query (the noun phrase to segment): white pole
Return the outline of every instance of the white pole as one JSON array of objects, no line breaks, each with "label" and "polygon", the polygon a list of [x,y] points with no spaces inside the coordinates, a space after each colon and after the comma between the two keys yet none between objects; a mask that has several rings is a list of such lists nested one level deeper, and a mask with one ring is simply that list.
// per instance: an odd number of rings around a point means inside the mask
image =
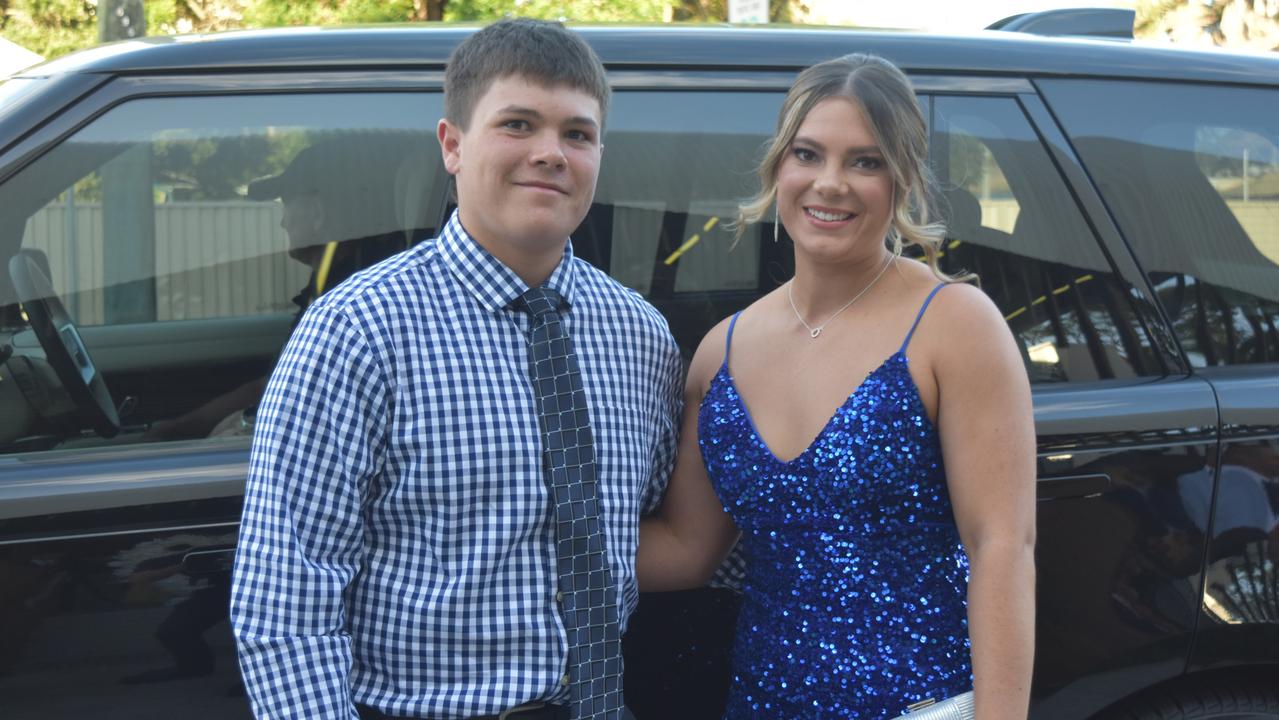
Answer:
[{"label": "white pole", "polygon": [[1242,162],[1243,180],[1243,201],[1248,203],[1250,194],[1249,181],[1249,152],[1247,148],[1243,148]]}]

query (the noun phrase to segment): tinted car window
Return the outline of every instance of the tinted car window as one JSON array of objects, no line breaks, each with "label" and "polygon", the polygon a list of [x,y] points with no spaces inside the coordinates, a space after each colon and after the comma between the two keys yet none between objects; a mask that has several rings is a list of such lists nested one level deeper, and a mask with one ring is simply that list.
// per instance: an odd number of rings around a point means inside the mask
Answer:
[{"label": "tinted car window", "polygon": [[996,301],[1016,336],[1033,382],[1081,381],[1138,376],[1157,372],[1149,341],[1136,322],[1125,291],[1020,105],[1013,98],[941,97],[934,100],[933,161],[942,190],[941,210],[949,229],[941,266],[948,272],[975,271],[984,290]]},{"label": "tinted car window", "polygon": [[1130,82],[1054,81],[1043,84],[1046,96],[1061,119],[1131,246],[1144,266],[1193,366],[1279,362],[1279,94],[1272,90]]},{"label": "tinted car window", "polygon": [[752,290],[757,287],[759,266],[759,233],[751,232],[735,245],[729,223],[735,218],[737,203],[754,192],[758,185],[753,170],[761,147],[771,133],[781,98],[775,93],[622,92],[614,98],[596,202],[611,209],[613,245],[609,271],[620,281],[645,294],[652,292],[654,276],[667,268],[674,272],[674,293],[725,290]]},{"label": "tinted car window", "polygon": [[420,118],[440,116],[439,95],[387,94],[153,98],[132,100],[110,110],[0,187],[0,214],[18,245],[1,254],[23,260],[0,283],[0,319],[13,336],[23,393],[2,396],[25,420],[2,428],[0,446],[15,450],[100,442],[81,437],[83,408],[65,398],[67,378],[45,370],[51,344],[24,327],[35,298],[23,296],[24,283],[42,288],[67,311],[59,332],[85,378],[98,371],[122,417],[118,441],[180,439],[248,433],[260,388],[300,311],[319,293],[434,230],[443,202],[439,146]]}]

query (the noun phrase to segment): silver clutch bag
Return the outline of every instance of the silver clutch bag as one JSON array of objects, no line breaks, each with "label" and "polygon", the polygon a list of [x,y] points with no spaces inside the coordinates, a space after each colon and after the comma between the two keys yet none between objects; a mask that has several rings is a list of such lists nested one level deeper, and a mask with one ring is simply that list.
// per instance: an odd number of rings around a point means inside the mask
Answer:
[{"label": "silver clutch bag", "polygon": [[911,705],[906,710],[897,720],[974,720],[974,710],[973,691],[965,693],[948,698],[939,702],[931,698]]}]

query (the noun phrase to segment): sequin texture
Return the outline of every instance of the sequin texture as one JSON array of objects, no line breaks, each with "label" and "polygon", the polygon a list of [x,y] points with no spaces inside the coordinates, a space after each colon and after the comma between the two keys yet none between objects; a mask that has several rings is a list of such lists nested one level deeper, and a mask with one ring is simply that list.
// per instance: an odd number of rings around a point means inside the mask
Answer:
[{"label": "sequin texture", "polygon": [[734,649],[733,682],[726,713],[727,718],[896,718],[910,704],[928,697],[943,699],[973,687],[965,608],[969,565],[955,528],[937,431],[926,415],[902,346],[856,388],[804,453],[786,463],[778,459],[762,440],[735,386],[726,361],[713,379],[699,411],[698,430],[703,460],[719,498],[740,529],[748,567]]}]

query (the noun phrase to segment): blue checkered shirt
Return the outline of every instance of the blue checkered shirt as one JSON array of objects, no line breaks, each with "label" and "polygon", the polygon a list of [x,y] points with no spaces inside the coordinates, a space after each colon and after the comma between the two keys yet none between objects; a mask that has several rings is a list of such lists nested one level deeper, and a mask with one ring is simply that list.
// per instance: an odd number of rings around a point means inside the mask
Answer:
[{"label": "blue checkered shirt", "polygon": [[[508,307],[528,286],[469,237],[454,214],[439,236],[349,279],[310,307],[278,362],[259,409],[236,560],[230,613],[253,711],[261,718],[357,718],[352,703],[368,704],[392,715],[451,718],[495,713],[533,700],[564,702],[567,641],[556,600],[555,537],[528,364],[529,315]],[[596,442],[601,510],[612,576],[618,583],[623,627],[638,598],[634,567],[639,515],[657,505],[674,458],[682,384],[682,362],[665,320],[652,306],[567,250],[547,282],[571,303],[565,319],[580,361]]]}]

